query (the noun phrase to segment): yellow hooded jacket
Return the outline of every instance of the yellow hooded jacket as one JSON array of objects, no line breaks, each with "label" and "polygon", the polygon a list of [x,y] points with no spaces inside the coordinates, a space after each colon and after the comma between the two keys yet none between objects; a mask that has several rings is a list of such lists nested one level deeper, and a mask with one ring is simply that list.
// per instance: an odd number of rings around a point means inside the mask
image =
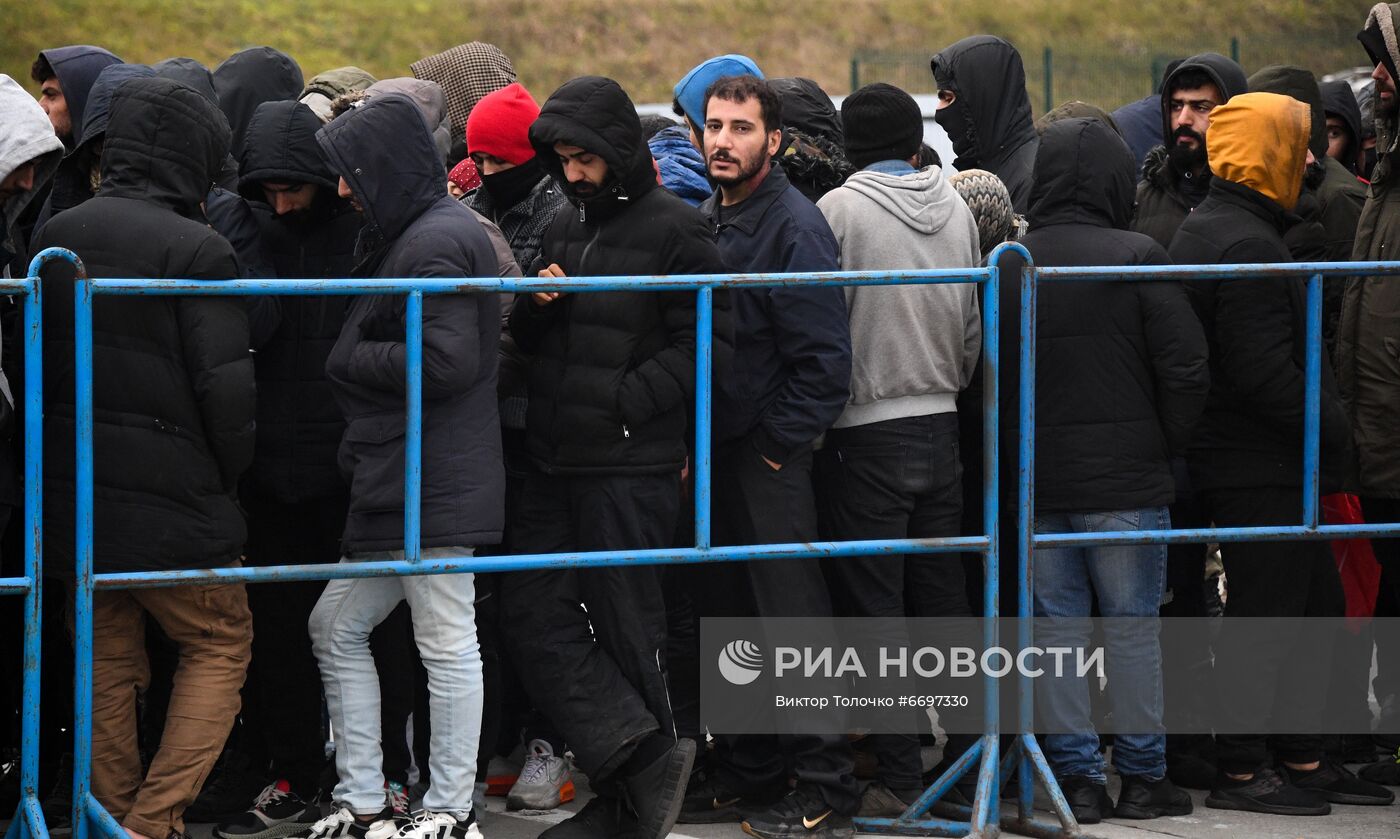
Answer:
[{"label": "yellow hooded jacket", "polygon": [[1305,170],[1311,122],[1308,106],[1288,96],[1270,93],[1248,93],[1234,96],[1229,102],[1213,110],[1206,139],[1211,171],[1215,176],[1250,188],[1291,211],[1298,201]]}]

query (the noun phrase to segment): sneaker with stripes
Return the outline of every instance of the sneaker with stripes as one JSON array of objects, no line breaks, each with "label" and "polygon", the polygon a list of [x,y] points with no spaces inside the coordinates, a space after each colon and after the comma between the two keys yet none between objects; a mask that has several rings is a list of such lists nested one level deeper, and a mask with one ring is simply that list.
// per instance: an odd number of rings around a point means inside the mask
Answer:
[{"label": "sneaker with stripes", "polygon": [[329,815],[315,822],[308,831],[298,835],[302,839],[392,839],[399,833],[400,825],[394,821],[392,808],[387,807],[369,821],[360,819],[346,807],[338,807]]},{"label": "sneaker with stripes", "polygon": [[422,811],[400,829],[396,839],[484,839],[476,820],[474,811],[468,812],[464,818],[458,818],[454,813]]}]

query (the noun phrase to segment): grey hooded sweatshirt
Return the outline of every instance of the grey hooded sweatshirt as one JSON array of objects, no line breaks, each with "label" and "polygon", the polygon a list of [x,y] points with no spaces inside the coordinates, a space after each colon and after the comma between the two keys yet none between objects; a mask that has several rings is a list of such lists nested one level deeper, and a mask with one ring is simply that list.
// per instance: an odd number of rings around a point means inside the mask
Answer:
[{"label": "grey hooded sweatshirt", "polygon": [[[853,357],[850,400],[833,427],[855,426],[907,417],[956,412],[956,395],[971,381],[982,339],[975,283],[846,287]],[[840,269],[869,271],[973,268],[981,261],[976,221],[964,201],[948,183],[940,167],[932,166],[900,175],[867,169],[856,173],[817,203],[840,244]]]}]

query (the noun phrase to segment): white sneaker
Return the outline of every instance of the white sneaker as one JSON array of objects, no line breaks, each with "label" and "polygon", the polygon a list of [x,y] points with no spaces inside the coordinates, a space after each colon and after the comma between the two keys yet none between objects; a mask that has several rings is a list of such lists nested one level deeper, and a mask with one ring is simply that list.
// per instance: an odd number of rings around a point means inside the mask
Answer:
[{"label": "white sneaker", "polygon": [[574,798],[574,786],[571,779],[571,763],[567,757],[556,756],[548,742],[539,738],[530,742],[526,758],[515,783],[507,795],[507,809],[511,811],[526,810],[549,810],[554,809]]},{"label": "white sneaker", "polygon": [[392,839],[397,833],[399,828],[392,818],[388,808],[373,821],[368,823],[361,822],[348,808],[343,806],[334,810],[327,816],[315,822],[303,836],[307,839]]},{"label": "white sneaker", "polygon": [[424,810],[418,814],[398,831],[396,839],[484,839],[476,820],[474,812],[469,813],[465,819],[459,819],[451,813],[439,813]]}]

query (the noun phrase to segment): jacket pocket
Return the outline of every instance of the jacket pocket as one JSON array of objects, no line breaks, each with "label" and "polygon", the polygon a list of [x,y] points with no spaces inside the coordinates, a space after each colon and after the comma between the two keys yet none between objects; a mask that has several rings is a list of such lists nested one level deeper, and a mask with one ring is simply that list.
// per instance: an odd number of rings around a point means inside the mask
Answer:
[{"label": "jacket pocket", "polygon": [[350,420],[345,433],[345,440],[350,443],[381,444],[406,436],[406,417],[396,415],[376,415],[361,417]]}]

